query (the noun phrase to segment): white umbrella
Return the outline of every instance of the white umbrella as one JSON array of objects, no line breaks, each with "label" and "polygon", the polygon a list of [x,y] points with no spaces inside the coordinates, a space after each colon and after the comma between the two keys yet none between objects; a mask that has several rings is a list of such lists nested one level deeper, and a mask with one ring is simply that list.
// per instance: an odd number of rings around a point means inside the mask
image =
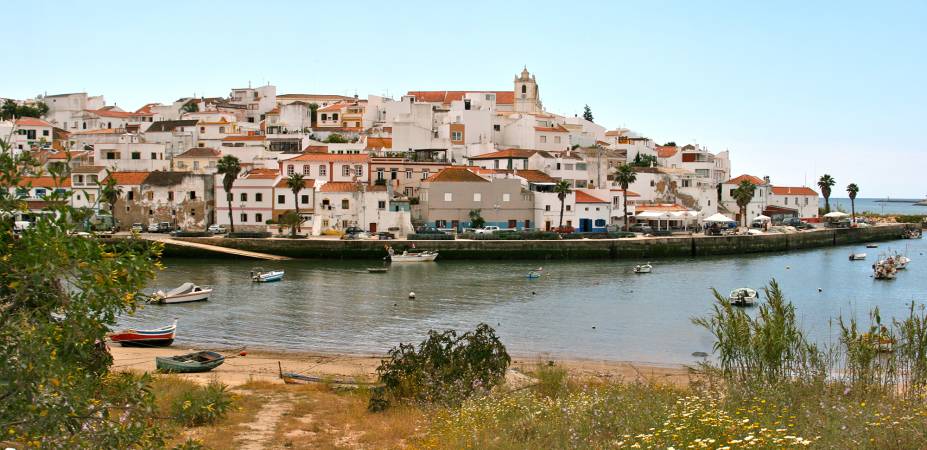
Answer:
[{"label": "white umbrella", "polygon": [[705,219],[704,218],[704,222],[713,223],[721,223],[734,222],[734,220],[720,213],[717,213]]},{"label": "white umbrella", "polygon": [[849,216],[849,214],[838,211],[834,211],[824,215],[823,217],[828,218],[840,218]]},{"label": "white umbrella", "polygon": [[654,219],[658,219],[663,218],[665,217],[664,213],[653,211],[644,211],[642,212],[637,214],[636,218]]},{"label": "white umbrella", "polygon": [[768,216],[763,215],[761,214],[753,219],[754,222],[761,221],[765,222],[770,220],[772,219]]}]

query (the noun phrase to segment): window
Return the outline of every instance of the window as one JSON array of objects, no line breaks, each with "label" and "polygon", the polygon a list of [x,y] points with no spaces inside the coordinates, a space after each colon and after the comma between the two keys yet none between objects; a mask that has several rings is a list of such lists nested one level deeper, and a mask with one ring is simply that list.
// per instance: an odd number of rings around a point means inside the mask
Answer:
[{"label": "window", "polygon": [[789,199],[788,197],[784,197],[784,204],[787,205],[789,204]]},{"label": "window", "polygon": [[406,169],[405,171],[406,179],[410,179],[412,178],[413,170],[411,169]]},{"label": "window", "polygon": [[557,162],[555,168],[556,166],[556,170],[561,170],[561,163]]},{"label": "window", "polygon": [[240,196],[240,201],[245,202],[248,200],[248,196],[247,193],[241,193]]},{"label": "window", "polygon": [[198,170],[200,166],[200,162],[198,161],[193,161],[193,168],[194,170]]},{"label": "window", "polygon": [[200,133],[205,133],[206,130],[205,127],[200,127]]},{"label": "window", "polygon": [[603,219],[596,219],[595,222],[595,226],[598,227],[603,227],[606,225],[606,221]]},{"label": "window", "polygon": [[363,166],[361,165],[355,165],[354,168],[355,175],[358,177],[362,177],[363,175]]},{"label": "window", "polygon": [[523,159],[522,162],[523,169],[528,169],[528,159]]},{"label": "window", "polygon": [[342,174],[344,177],[348,177],[351,176],[351,169],[349,165],[342,165]]},{"label": "window", "polygon": [[561,137],[559,136],[554,136],[554,143],[561,143]]},{"label": "window", "polygon": [[378,209],[383,210],[386,208],[386,201],[381,200],[379,201],[378,202]]},{"label": "window", "polygon": [[255,216],[255,222],[260,223],[264,222],[263,221],[262,213],[256,213]]},{"label": "window", "polygon": [[240,222],[244,222],[243,223],[248,221],[248,215],[245,213],[241,213],[240,216]]},{"label": "window", "polygon": [[395,180],[398,179],[398,168],[392,168],[390,171],[390,178],[391,180]]},{"label": "window", "polygon": [[447,227],[447,223],[446,220],[436,220],[435,223],[435,228],[445,228]]},{"label": "window", "polygon": [[378,169],[377,170],[377,180],[384,180],[384,169],[380,168]]},{"label": "window", "polygon": [[691,187],[691,180],[687,179],[683,179],[682,181],[681,179],[682,187]]},{"label": "window", "polygon": [[501,130],[501,126],[498,124],[494,124],[493,127],[494,131],[499,131]]},{"label": "window", "polygon": [[350,208],[350,204],[348,199],[343,199],[341,202],[341,208],[346,210]]},{"label": "window", "polygon": [[286,170],[286,174],[289,176],[294,174],[295,173],[294,166],[292,165],[287,165]]},{"label": "window", "polygon": [[807,206],[809,204],[809,200],[808,197],[805,197],[804,205]]},{"label": "window", "polygon": [[500,164],[499,160],[494,160],[494,169],[498,169],[500,168]]},{"label": "window", "polygon": [[257,202],[261,202],[263,199],[263,194],[261,193],[255,193],[255,201]]},{"label": "window", "polygon": [[172,191],[168,191],[167,195],[168,199],[168,201],[174,201],[174,192]]},{"label": "window", "polygon": [[301,194],[300,203],[303,204],[308,204],[309,202],[309,195],[305,194],[303,194],[302,196]]},{"label": "window", "polygon": [[307,176],[311,175],[311,165],[305,164],[307,165],[303,165],[302,170],[303,168],[303,175]]},{"label": "window", "polygon": [[521,93],[524,94],[527,92],[527,85],[522,85],[521,89]]},{"label": "window", "polygon": [[322,113],[321,115],[321,119],[322,121],[326,121],[328,116],[327,115],[326,113]]},{"label": "window", "polygon": [[47,130],[43,130],[42,134],[44,135],[42,136],[49,136],[49,131]]},{"label": "window", "polygon": [[545,205],[545,211],[551,211],[551,205]]},{"label": "window", "polygon": [[462,134],[462,133],[458,131],[453,131],[452,134],[451,139],[455,141],[459,141],[463,139]]},{"label": "window", "polygon": [[134,200],[134,190],[129,190],[127,193],[127,200],[132,201]]},{"label": "window", "polygon": [[140,152],[132,152],[131,155],[131,159],[135,160],[139,160],[140,158]]},{"label": "window", "polygon": [[332,116],[331,115],[333,121],[337,121],[338,119],[338,113],[333,113]]},{"label": "window", "polygon": [[323,163],[322,165],[319,165],[319,175],[321,176],[325,176],[327,172],[326,167]]},{"label": "window", "polygon": [[[730,189],[729,194],[732,197],[734,197],[734,192],[737,190],[735,189]],[[651,182],[651,186],[653,186],[653,182]]]},{"label": "window", "polygon": [[277,202],[278,204],[282,204],[285,203],[285,195],[279,194],[277,197]]},{"label": "window", "polygon": [[585,163],[577,163],[575,166],[576,170],[587,170],[587,164]]},{"label": "window", "polygon": [[444,193],[444,200],[445,202],[449,202],[453,201],[453,197],[452,193],[448,192],[446,193]]},{"label": "window", "polygon": [[547,141],[547,136],[540,136],[540,143],[546,143]]},{"label": "window", "polygon": [[421,179],[424,180],[428,178],[430,173],[430,170],[428,169],[423,169]]},{"label": "window", "polygon": [[196,191],[189,191],[188,194],[189,199],[191,200],[195,200],[196,198]]},{"label": "window", "polygon": [[566,211],[571,211],[572,209],[571,210],[571,205],[566,205]]},{"label": "window", "polygon": [[154,152],[151,152],[150,155],[150,159],[154,160],[159,159],[158,156],[158,154]]},{"label": "window", "polygon": [[476,202],[480,202],[481,200],[481,193],[474,193],[473,196],[473,201]]},{"label": "window", "polygon": [[509,202],[510,200],[510,194],[508,193],[503,193],[502,197],[502,201],[505,202]]}]

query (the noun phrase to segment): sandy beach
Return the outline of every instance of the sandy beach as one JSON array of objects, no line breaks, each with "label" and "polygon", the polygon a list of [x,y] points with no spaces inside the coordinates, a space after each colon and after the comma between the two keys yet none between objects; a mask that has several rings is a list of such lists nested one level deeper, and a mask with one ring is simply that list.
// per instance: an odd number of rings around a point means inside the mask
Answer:
[{"label": "sandy beach", "polygon": [[[279,367],[284,371],[336,379],[374,380],[376,367],[380,364],[381,355],[359,355],[249,351],[242,357],[238,351],[223,352],[227,357],[226,362],[211,372],[176,375],[203,383],[216,379],[230,386],[238,386],[252,380],[283,384],[279,376]],[[690,369],[684,366],[651,364],[647,363],[582,359],[550,359],[541,355],[531,356],[513,356],[512,369],[517,372],[525,372],[540,363],[554,362],[566,368],[572,375],[587,378],[596,378],[604,380],[647,381],[685,385],[689,382]],[[154,348],[131,348],[110,344],[110,350],[114,360],[114,370],[129,370],[143,372],[155,372],[154,357],[179,355],[197,350],[180,347]]]}]

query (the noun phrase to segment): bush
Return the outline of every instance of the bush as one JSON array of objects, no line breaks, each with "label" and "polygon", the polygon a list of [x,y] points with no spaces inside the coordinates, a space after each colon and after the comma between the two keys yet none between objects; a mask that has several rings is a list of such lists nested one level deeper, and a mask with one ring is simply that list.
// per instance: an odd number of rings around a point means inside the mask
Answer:
[{"label": "bush", "polygon": [[206,386],[188,391],[174,400],[171,407],[173,417],[175,421],[184,426],[197,426],[213,424],[225,417],[232,404],[232,396],[228,391],[226,386],[216,381],[212,381]]},{"label": "bush", "polygon": [[511,360],[504,346],[496,335],[494,329],[485,324],[480,324],[476,329],[459,336],[453,329],[442,332],[430,330],[428,338],[416,347],[411,344],[401,344],[388,352],[389,359],[383,360],[377,370],[378,377],[382,387],[376,389],[368,406],[373,411],[383,410],[393,401],[410,401],[429,404],[456,405],[475,394],[487,392],[502,382]]},{"label": "bush", "polygon": [[900,223],[905,223],[922,224],[927,220],[927,216],[921,215],[899,215],[895,217],[896,221]]},{"label": "bush", "polygon": [[407,240],[454,240],[454,236],[447,234],[421,234],[416,233],[407,235]]},{"label": "bush", "polygon": [[269,238],[272,234],[269,232],[263,231],[265,232],[240,232],[228,233],[227,236],[229,238]]},{"label": "bush", "polygon": [[173,237],[211,237],[212,233],[205,231],[176,231],[170,234]]}]

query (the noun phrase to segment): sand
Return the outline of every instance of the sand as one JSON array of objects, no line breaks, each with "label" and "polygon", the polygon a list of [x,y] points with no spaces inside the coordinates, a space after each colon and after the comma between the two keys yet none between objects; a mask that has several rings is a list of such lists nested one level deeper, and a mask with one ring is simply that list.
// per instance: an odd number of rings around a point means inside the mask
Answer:
[{"label": "sand", "polygon": [[[239,356],[236,351],[222,352],[227,358],[224,364],[210,372],[178,375],[201,383],[216,379],[230,386],[239,386],[252,380],[283,384],[277,367],[282,367],[283,371],[336,379],[375,380],[377,367],[383,355],[361,355],[248,351],[245,356]],[[690,369],[685,366],[634,362],[581,359],[552,359],[540,355],[532,356],[513,357],[512,369],[516,372],[525,372],[540,363],[552,361],[568,369],[571,375],[617,381],[653,381],[686,386],[690,377]],[[153,372],[155,368],[154,359],[158,356],[170,356],[193,352],[198,349],[177,347],[157,348],[129,348],[111,344],[110,349],[114,359],[114,369],[144,372]]]}]

